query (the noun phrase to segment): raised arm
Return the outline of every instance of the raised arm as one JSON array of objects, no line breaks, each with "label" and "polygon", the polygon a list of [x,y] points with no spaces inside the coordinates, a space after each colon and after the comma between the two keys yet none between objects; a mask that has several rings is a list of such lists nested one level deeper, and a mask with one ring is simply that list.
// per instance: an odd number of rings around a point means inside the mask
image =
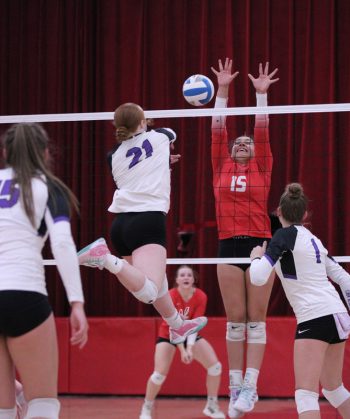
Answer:
[{"label": "raised arm", "polygon": [[[232,74],[232,59],[226,58],[224,64],[223,64],[221,59],[218,60],[218,70],[212,67],[211,69],[217,78],[218,87],[217,91],[215,104],[215,108],[225,108],[227,105],[228,96],[229,92],[229,87],[234,78],[236,78],[239,73],[238,71]],[[212,121],[212,128],[221,128],[225,127],[226,117],[222,116],[213,116]]]},{"label": "raised arm", "polygon": [[[267,106],[267,92],[270,86],[275,83],[280,79],[278,78],[273,78],[277,72],[278,68],[274,69],[269,75],[269,62],[266,62],[264,69],[262,63],[259,64],[259,74],[257,78],[255,78],[250,74],[248,74],[249,79],[251,80],[252,84],[256,91],[257,106]],[[255,127],[268,127],[268,115],[256,115],[255,122]]]}]

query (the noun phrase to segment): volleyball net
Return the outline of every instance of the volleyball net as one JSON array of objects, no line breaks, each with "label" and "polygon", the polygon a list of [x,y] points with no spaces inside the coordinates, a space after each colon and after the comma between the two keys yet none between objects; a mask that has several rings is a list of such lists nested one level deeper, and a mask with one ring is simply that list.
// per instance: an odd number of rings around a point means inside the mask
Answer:
[{"label": "volleyball net", "polygon": [[[202,119],[205,126],[200,133],[205,134],[207,144],[210,144],[210,133],[209,120],[215,116],[231,116],[247,118],[262,114],[268,114],[270,118],[270,130],[276,132],[283,131],[280,127],[288,124],[290,130],[291,118],[299,116],[299,123],[295,123],[300,132],[304,131],[303,123],[309,118],[308,114],[322,114],[326,113],[331,115],[332,120],[336,119],[338,113],[346,113],[350,111],[350,103],[340,103],[336,104],[323,104],[253,107],[203,108],[156,110],[145,110],[146,118],[156,119],[156,126],[167,126],[171,127],[176,126],[176,131],[182,131],[181,137],[193,138],[197,136],[198,124],[191,128],[188,118],[193,118],[197,121]],[[92,128],[91,124],[108,122],[108,130],[111,130],[111,122],[113,118],[113,112],[92,112],[84,113],[40,114],[24,115],[0,115],[0,124],[9,124],[27,122],[35,122],[44,124],[57,123],[71,124],[80,123]],[[181,221],[173,221],[174,236],[181,230],[196,234],[200,228],[215,227],[215,217],[213,210],[207,220],[202,215],[202,220],[198,222],[196,214],[188,215],[180,208],[190,199],[194,200],[193,191],[188,191],[191,196],[183,201],[183,193],[177,188],[175,183],[175,192],[182,196],[177,198],[177,207],[172,206],[172,213],[179,211],[183,213]],[[170,265],[186,264],[197,265],[221,264],[226,263],[243,264],[250,263],[249,258],[217,258],[214,251],[204,257],[198,252],[193,252],[195,257],[169,257],[166,262]],[[310,156],[309,169],[315,173],[315,184],[317,183],[318,171],[323,168],[322,159],[328,160],[334,158],[336,163],[330,166],[338,167],[336,160],[339,156],[322,155],[322,150],[315,156]],[[338,206],[342,206],[342,196],[338,196],[340,192],[335,190],[328,193],[327,199],[340,202]],[[212,178],[210,157],[206,160],[199,169],[208,173],[208,177]],[[285,157],[281,155],[276,156],[273,152],[274,158],[274,166],[284,164]],[[314,217],[320,218],[323,223],[328,223],[323,214],[314,208]],[[338,262],[344,263],[350,262],[350,256],[334,256]],[[112,194],[108,201],[103,203],[92,200],[89,205],[103,205],[107,210]],[[273,146],[282,140],[271,132],[270,139]],[[78,162],[85,156],[78,153],[69,158],[74,163],[74,159]],[[44,265],[56,265],[55,261],[51,259],[45,259]],[[188,164],[185,169],[187,176],[191,177],[191,168]],[[341,132],[342,121],[336,127],[335,132]],[[212,189],[212,184],[206,181],[205,189]],[[186,147],[180,153],[186,159]],[[200,153],[210,155],[210,148]],[[101,146],[96,137],[95,149]],[[74,170],[71,174],[65,172],[66,178],[74,175]],[[303,152],[302,144],[298,149],[299,155]],[[272,115],[279,115],[279,120],[275,121]],[[108,152],[108,146],[100,153],[103,154]],[[346,216],[346,209],[340,216]],[[298,159],[298,152],[294,157]],[[202,141],[196,138],[195,142]],[[330,134],[325,131],[325,136]],[[200,154],[196,158],[201,159]],[[277,206],[276,200],[273,206]],[[176,256],[175,252],[170,256]],[[251,127],[255,126],[252,121]],[[316,229],[315,234],[319,235]],[[167,122],[163,125],[163,120]],[[57,138],[53,138],[54,143]],[[324,124],[328,123],[324,120]]]}]

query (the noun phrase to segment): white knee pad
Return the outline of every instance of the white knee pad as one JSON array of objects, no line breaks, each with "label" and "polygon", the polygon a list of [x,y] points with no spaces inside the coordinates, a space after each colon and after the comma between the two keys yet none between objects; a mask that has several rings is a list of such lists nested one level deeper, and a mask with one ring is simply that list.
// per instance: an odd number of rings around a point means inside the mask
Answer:
[{"label": "white knee pad", "polygon": [[157,385],[162,385],[166,378],[166,376],[161,374],[156,371],[154,371],[151,376],[150,378],[153,383]]},{"label": "white knee pad", "polygon": [[248,322],[247,325],[247,342],[249,343],[253,343],[266,344],[266,323],[264,322]]},{"label": "white knee pad", "polygon": [[160,290],[158,292],[157,299],[162,297],[168,293],[168,280],[166,276],[165,277],[162,283]]},{"label": "white knee pad", "polygon": [[207,369],[207,374],[211,376],[217,376],[221,375],[222,371],[222,364],[218,361]]},{"label": "white knee pad", "polygon": [[0,419],[16,419],[17,417],[17,408],[15,407],[12,409],[0,409]]},{"label": "white knee pad", "polygon": [[334,390],[330,391],[323,388],[322,387],[322,392],[324,396],[329,402],[333,407],[337,408],[350,397],[350,392],[345,388],[343,384],[342,383],[339,387]]},{"label": "white knee pad", "polygon": [[226,334],[226,340],[234,342],[235,341],[244,341],[245,339],[245,333],[246,325],[245,323],[241,323],[227,322],[226,327],[227,325]]},{"label": "white knee pad", "polygon": [[298,414],[300,414],[307,411],[318,411],[320,410],[318,400],[319,394],[308,390],[300,389],[299,389],[295,391],[295,400]]},{"label": "white knee pad", "polygon": [[157,298],[158,294],[158,290],[155,284],[150,280],[146,277],[144,286],[139,291],[133,292],[132,293],[138,300],[144,303],[149,304],[153,304],[153,303]]}]

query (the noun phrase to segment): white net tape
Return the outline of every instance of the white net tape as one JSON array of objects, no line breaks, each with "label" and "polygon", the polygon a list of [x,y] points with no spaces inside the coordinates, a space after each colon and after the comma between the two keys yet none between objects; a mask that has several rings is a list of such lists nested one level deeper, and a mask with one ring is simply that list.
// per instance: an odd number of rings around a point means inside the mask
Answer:
[{"label": "white net tape", "polygon": [[[293,105],[283,106],[249,107],[213,108],[191,109],[182,109],[145,111],[146,118],[165,118],[213,116],[220,115],[245,115],[268,114],[286,114],[309,113],[342,112],[350,111],[350,103],[340,103],[338,104]],[[97,112],[93,113],[76,113],[54,114],[20,115],[16,115],[0,116],[0,124],[5,124],[27,122],[65,122],[69,121],[74,122],[82,121],[107,120],[113,120],[113,112]]]}]

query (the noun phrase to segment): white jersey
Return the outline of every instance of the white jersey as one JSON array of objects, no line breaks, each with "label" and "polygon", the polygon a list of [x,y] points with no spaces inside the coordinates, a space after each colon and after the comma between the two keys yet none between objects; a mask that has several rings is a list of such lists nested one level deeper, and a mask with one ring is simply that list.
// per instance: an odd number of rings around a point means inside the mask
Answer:
[{"label": "white jersey", "polygon": [[11,168],[7,168],[0,171],[0,290],[11,290],[34,291],[47,295],[43,262],[41,252],[48,234],[50,238],[51,248],[55,259],[70,302],[75,301],[84,301],[81,283],[79,266],[75,246],[72,238],[69,219],[69,208],[66,199],[59,190],[55,187],[55,198],[49,197],[48,190],[44,177],[32,179],[32,187],[34,210],[35,226],[34,228],[25,212],[20,196],[20,191],[18,185],[13,185],[13,172]]},{"label": "white jersey", "polygon": [[331,258],[320,240],[307,229],[299,224],[277,230],[268,246],[266,253],[261,259],[254,259],[251,264],[250,273],[252,283],[258,285],[265,283],[274,267],[280,279],[288,300],[293,308],[298,324],[315,318],[337,313],[348,312],[333,284],[329,281],[328,277],[341,286],[345,285],[349,290],[350,276],[340,265]]},{"label": "white jersey", "polygon": [[169,143],[176,140],[176,134],[170,129],[164,128],[140,133],[121,143],[112,155],[111,160],[112,175],[117,186],[109,211],[115,213],[157,211],[167,213],[170,205],[170,150]]}]

